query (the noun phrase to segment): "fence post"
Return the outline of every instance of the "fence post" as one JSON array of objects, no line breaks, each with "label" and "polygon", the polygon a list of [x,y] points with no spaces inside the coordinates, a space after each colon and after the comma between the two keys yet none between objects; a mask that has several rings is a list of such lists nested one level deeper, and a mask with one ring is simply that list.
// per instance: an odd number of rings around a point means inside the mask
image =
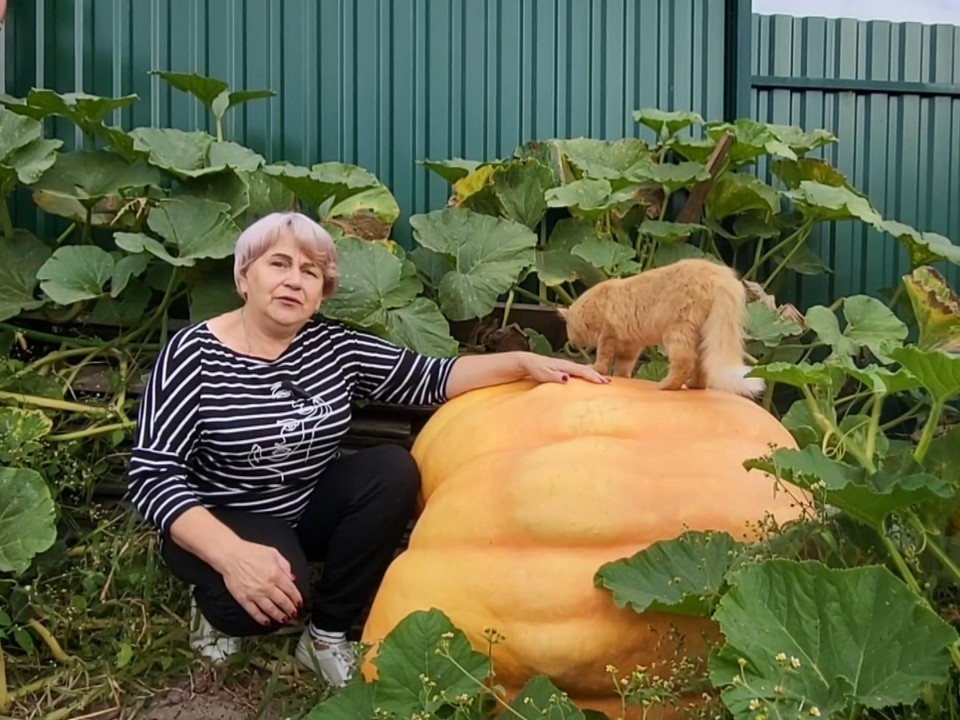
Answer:
[{"label": "fence post", "polygon": [[750,117],[751,89],[752,16],[752,0],[725,0],[724,42],[724,120],[731,121],[741,117]]}]

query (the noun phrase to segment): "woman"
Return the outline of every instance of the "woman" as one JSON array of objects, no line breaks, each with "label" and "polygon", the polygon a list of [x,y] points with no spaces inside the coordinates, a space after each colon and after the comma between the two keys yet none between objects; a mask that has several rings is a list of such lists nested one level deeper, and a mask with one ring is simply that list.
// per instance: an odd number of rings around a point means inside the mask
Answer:
[{"label": "woman", "polygon": [[308,562],[322,561],[325,567],[313,597],[311,618],[298,643],[295,657],[339,687],[349,680],[356,660],[345,633],[371,599],[415,509],[420,473],[408,452],[396,446],[377,447],[346,456],[337,449],[350,424],[352,400],[371,399],[400,404],[434,405],[476,388],[527,378],[542,382],[566,382],[571,375],[600,383],[608,380],[587,366],[525,352],[441,359],[422,356],[355,329],[315,318],[322,304],[338,287],[337,253],[330,237],[317,223],[298,213],[274,213],[254,223],[241,234],[235,247],[235,280],[243,307],[178,331],[161,351],[143,395],[129,473],[131,503],[160,530],[162,558],[177,577],[194,586],[191,646],[217,663],[239,649],[239,637],[270,632],[298,618],[310,593]]}]

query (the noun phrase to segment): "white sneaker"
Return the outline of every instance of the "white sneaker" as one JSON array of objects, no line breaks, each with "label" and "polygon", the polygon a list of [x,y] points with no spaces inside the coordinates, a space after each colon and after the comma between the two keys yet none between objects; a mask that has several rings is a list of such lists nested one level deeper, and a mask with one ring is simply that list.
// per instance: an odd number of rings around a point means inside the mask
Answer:
[{"label": "white sneaker", "polygon": [[227,635],[217,630],[211,625],[197,608],[194,599],[191,604],[189,645],[197,652],[215,665],[221,665],[231,656],[241,651],[241,638]]},{"label": "white sneaker", "polygon": [[313,639],[307,627],[301,635],[295,651],[295,657],[304,665],[315,672],[319,672],[331,686],[342,687],[347,684],[352,677],[356,667],[357,660],[353,646],[350,642],[346,641],[330,645]]}]

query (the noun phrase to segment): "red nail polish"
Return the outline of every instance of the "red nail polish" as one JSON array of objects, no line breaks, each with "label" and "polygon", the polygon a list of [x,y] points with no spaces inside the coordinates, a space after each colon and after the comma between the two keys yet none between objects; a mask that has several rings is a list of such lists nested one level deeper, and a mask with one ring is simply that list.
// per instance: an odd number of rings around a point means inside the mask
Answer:
[{"label": "red nail polish", "polygon": [[563,382],[567,382],[569,380],[569,376],[565,374],[561,378]]}]

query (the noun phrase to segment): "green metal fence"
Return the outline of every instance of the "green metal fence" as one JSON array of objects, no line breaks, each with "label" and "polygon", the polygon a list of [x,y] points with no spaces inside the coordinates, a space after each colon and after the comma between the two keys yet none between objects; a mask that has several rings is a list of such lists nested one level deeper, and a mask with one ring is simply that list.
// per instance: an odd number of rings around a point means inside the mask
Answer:
[{"label": "green metal fence", "polygon": [[[636,108],[694,109],[710,120],[742,116],[832,130],[841,142],[826,153],[886,215],[960,241],[960,27],[750,16],[750,0],[149,0],[17,0],[0,35],[0,82],[7,93],[22,97],[32,86],[116,96],[137,92],[142,101],[114,118],[121,126],[160,125],[209,129],[209,119],[194,99],[167,87],[148,71],[160,69],[216,75],[238,88],[271,88],[279,94],[232,114],[225,131],[268,158],[306,165],[333,159],[360,164],[377,173],[393,190],[402,208],[396,239],[409,246],[408,215],[443,206],[449,187],[417,163],[425,158],[500,158],[531,138],[589,136],[609,139],[642,134],[630,117]],[[876,292],[895,283],[907,265],[894,240],[842,223],[818,238],[820,253],[837,271],[829,277],[805,279],[792,289],[796,301],[806,306],[846,292]]]},{"label": "green metal fence", "polygon": [[[884,216],[902,221],[924,231],[939,232],[960,245],[960,27],[777,16],[754,16],[753,25],[751,115],[758,120],[830,129],[840,141],[822,155],[842,170]],[[793,290],[804,305],[832,300],[838,293],[877,292],[882,288],[895,286],[910,264],[894,239],[855,223],[838,223],[817,239],[820,255],[835,271],[834,275],[805,278]],[[960,275],[954,266],[944,269],[956,288]]]}]

